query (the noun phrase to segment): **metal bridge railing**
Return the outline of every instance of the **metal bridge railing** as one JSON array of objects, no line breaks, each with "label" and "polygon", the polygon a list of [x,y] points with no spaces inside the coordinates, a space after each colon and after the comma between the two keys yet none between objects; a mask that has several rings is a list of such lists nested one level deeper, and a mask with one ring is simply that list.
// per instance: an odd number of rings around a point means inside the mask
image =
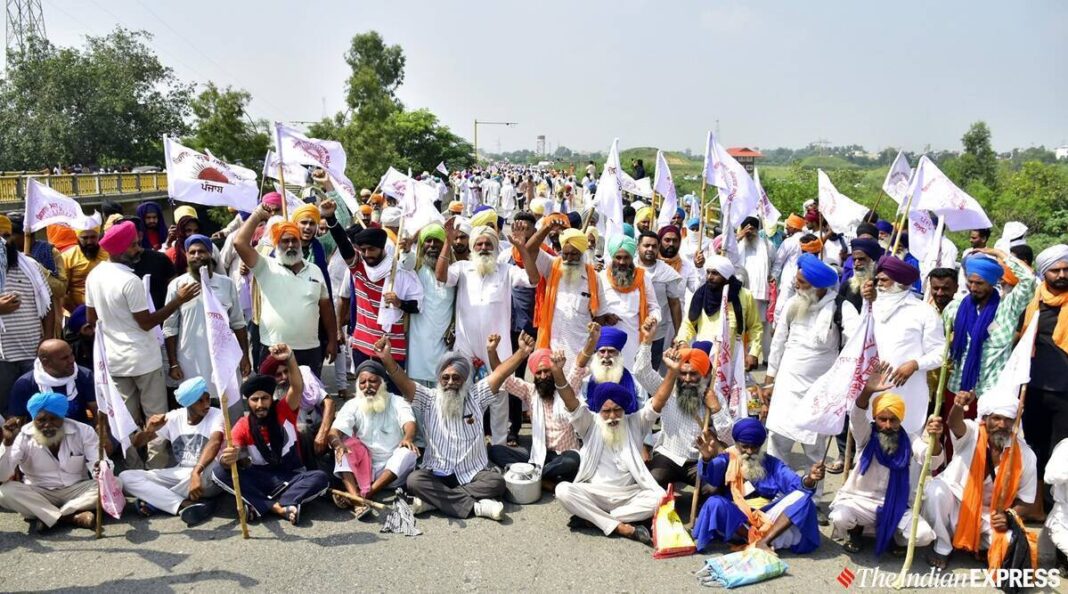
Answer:
[{"label": "metal bridge railing", "polygon": [[34,179],[68,196],[78,198],[95,198],[129,194],[164,191],[167,186],[166,173],[112,173],[45,175],[0,174],[0,203],[18,202],[24,199],[29,179]]}]

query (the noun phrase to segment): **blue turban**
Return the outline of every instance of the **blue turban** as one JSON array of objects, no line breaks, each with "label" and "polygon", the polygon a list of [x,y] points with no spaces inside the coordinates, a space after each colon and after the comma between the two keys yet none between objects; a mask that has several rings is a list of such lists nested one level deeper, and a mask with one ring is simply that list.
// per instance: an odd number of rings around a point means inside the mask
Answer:
[{"label": "blue turban", "polygon": [[711,356],[712,352],[713,344],[711,341],[694,341],[691,345],[692,348],[702,350],[707,354]]},{"label": "blue turban", "polygon": [[686,227],[692,230],[700,226],[700,219],[697,217],[690,217],[686,222]]},{"label": "blue turban", "polygon": [[42,410],[60,418],[65,418],[68,411],[68,401],[66,396],[52,392],[38,392],[33,395],[27,403],[26,408],[30,415],[31,419],[36,417]]},{"label": "blue turban", "polygon": [[187,252],[193,243],[201,243],[210,254],[213,250],[213,245],[209,237],[201,234],[192,234],[185,239],[184,244],[184,248]]},{"label": "blue turban", "polygon": [[732,436],[735,442],[748,445],[759,446],[765,442],[767,435],[767,431],[761,422],[754,418],[744,418],[735,422],[732,431]]},{"label": "blue turban", "polygon": [[628,339],[626,332],[613,327],[602,327],[600,336],[596,345],[596,349],[599,350],[602,348],[612,348],[618,351],[622,351]]},{"label": "blue turban", "polygon": [[472,215],[477,214],[483,211],[492,209],[493,208],[488,205],[484,204],[480,204],[472,211]]},{"label": "blue turban", "polygon": [[77,334],[84,327],[87,322],[87,308],[84,304],[76,307],[71,313],[66,326],[68,331]]},{"label": "blue turban", "polygon": [[874,261],[878,261],[884,254],[884,250],[877,240],[864,238],[853,239],[851,243],[851,251],[861,251],[868,255],[869,258]]},{"label": "blue turban", "polygon": [[966,276],[977,274],[990,285],[996,285],[1004,274],[1004,270],[1001,264],[993,258],[980,254],[976,254],[968,257],[963,261],[963,265]]},{"label": "blue turban", "polygon": [[875,225],[879,232],[889,234],[893,232],[893,225],[889,221],[883,220],[878,220]]},{"label": "blue turban", "polygon": [[208,389],[206,379],[196,376],[185,380],[175,390],[175,397],[180,406],[184,407],[188,407],[197,402]]},{"label": "blue turban", "polygon": [[685,218],[686,212],[683,208],[679,207],[677,207],[675,214],[675,216]]},{"label": "blue turban", "polygon": [[798,258],[797,263],[800,272],[807,282],[817,289],[824,289],[835,285],[838,279],[837,272],[830,266],[822,261],[814,255],[809,253],[804,253]]},{"label": "blue turban", "polygon": [[605,402],[610,400],[621,407],[625,414],[632,414],[638,410],[638,403],[635,392],[626,388],[616,383],[608,382],[596,384],[587,396],[587,405],[592,412],[600,412]]},{"label": "blue turban", "polygon": [[605,258],[614,258],[615,254],[621,249],[626,250],[632,257],[636,254],[637,243],[633,238],[625,235],[613,235],[607,239]]},{"label": "blue turban", "polygon": [[629,223],[623,223],[623,234],[628,237],[634,238],[635,234],[635,229],[633,225]]}]

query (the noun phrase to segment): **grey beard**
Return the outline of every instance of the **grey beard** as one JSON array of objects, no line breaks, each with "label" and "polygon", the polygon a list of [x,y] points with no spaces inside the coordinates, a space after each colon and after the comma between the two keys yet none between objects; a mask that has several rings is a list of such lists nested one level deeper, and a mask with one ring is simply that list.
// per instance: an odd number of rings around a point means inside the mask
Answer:
[{"label": "grey beard", "polygon": [[362,412],[367,415],[376,414],[384,412],[388,403],[388,394],[385,382],[382,382],[376,392],[370,396],[365,393],[361,394],[362,399],[360,402],[360,407]]},{"label": "grey beard", "polygon": [[633,283],[635,275],[635,269],[633,267],[621,270],[614,265],[610,268],[610,272],[616,285],[628,287]]},{"label": "grey beard", "polygon": [[750,455],[746,454],[739,454],[741,457],[741,471],[744,479],[751,482],[758,482],[766,477],[766,470],[764,464],[764,451],[759,453]]},{"label": "grey beard", "polygon": [[62,428],[56,431],[52,437],[47,437],[40,431],[35,428],[32,434],[34,441],[43,447],[50,448],[57,446],[62,442],[64,435]]},{"label": "grey beard", "polygon": [[293,266],[299,263],[303,260],[303,255],[299,249],[292,249],[290,250],[286,250],[280,251],[277,255],[279,262],[285,266]]},{"label": "grey beard", "polygon": [[627,434],[627,430],[626,423],[622,421],[618,422],[614,427],[609,425],[600,415],[596,415],[596,420],[601,432],[602,438],[605,446],[611,450],[615,451],[619,450],[622,445]]},{"label": "grey beard", "polygon": [[479,274],[484,277],[494,273],[497,267],[497,262],[495,256],[491,254],[479,254],[474,257],[476,268]]},{"label": "grey beard", "polygon": [[1010,438],[1009,434],[1000,432],[990,434],[989,439],[990,444],[995,448],[1003,451],[1010,445]]},{"label": "grey beard", "polygon": [[700,383],[691,385],[680,384],[676,389],[676,403],[680,410],[687,416],[692,417],[696,417],[700,406]]},{"label": "grey beard", "polygon": [[813,307],[818,301],[815,289],[811,288],[803,290],[798,289],[795,295],[798,298],[792,304],[788,313],[788,319],[796,319],[800,316],[805,316],[811,311]]},{"label": "grey beard", "polygon": [[849,281],[850,289],[854,292],[858,292],[862,289],[863,285],[874,276],[874,264],[869,264],[862,267],[854,267],[854,275]]},{"label": "grey beard", "polygon": [[438,388],[438,399],[441,410],[445,416],[456,418],[462,417],[463,407],[463,399],[460,390],[450,389],[444,389]]},{"label": "grey beard", "polygon": [[581,262],[573,262],[568,261],[563,262],[562,273],[562,279],[566,285],[571,285],[579,278],[581,271]]},{"label": "grey beard", "polygon": [[878,431],[876,434],[880,446],[885,453],[889,455],[892,455],[896,453],[899,443],[899,438],[896,432],[889,433]]}]

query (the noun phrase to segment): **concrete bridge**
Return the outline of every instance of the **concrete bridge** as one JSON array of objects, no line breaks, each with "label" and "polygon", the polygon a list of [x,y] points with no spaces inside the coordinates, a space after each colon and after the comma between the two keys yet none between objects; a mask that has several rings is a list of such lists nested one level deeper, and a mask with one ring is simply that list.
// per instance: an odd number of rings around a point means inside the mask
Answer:
[{"label": "concrete bridge", "polygon": [[23,207],[28,180],[32,178],[45,185],[88,206],[97,206],[105,199],[123,203],[134,203],[146,200],[167,198],[167,180],[166,173],[158,173],[103,173],[46,175],[24,174],[0,174],[0,210],[17,210]]}]

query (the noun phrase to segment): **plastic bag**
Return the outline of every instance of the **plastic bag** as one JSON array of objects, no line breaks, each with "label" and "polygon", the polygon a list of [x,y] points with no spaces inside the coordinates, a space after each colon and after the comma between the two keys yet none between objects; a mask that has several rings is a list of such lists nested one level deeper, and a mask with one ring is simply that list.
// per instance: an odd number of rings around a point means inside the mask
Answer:
[{"label": "plastic bag", "polygon": [[783,575],[788,569],[788,565],[774,554],[759,548],[751,547],[743,550],[716,558],[707,559],[704,568],[698,572],[697,576],[702,584],[706,586],[720,586],[728,589],[765,581]]},{"label": "plastic bag", "polygon": [[101,460],[99,466],[97,477],[98,486],[103,510],[109,515],[116,519],[120,519],[126,503],[121,484],[113,471],[113,463],[109,460]]},{"label": "plastic bag", "polygon": [[654,550],[653,557],[658,559],[693,555],[697,550],[694,541],[684,526],[675,508],[674,495],[674,485],[669,485],[666,493],[662,499],[654,516],[652,527]]}]

